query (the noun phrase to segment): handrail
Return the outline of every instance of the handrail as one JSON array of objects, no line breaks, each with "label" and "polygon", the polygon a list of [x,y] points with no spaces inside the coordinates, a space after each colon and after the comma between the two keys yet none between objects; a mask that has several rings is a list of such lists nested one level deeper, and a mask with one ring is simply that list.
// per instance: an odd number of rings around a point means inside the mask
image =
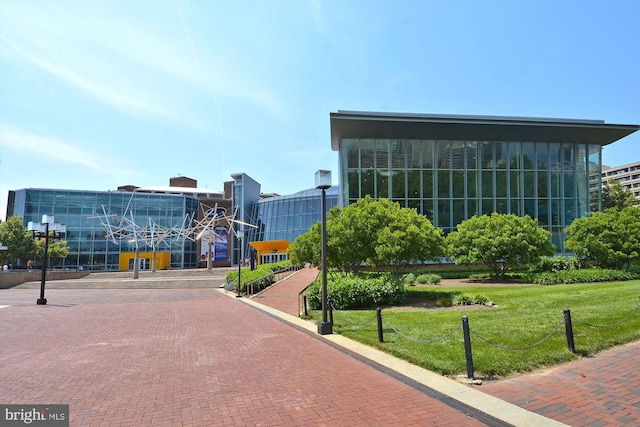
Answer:
[{"label": "handrail", "polygon": [[[247,295],[254,295],[254,285],[259,284],[260,286],[257,292],[259,292],[264,289],[273,284],[283,279],[288,276],[283,277],[282,275],[291,271],[297,271],[302,267],[295,265],[291,265],[284,268],[267,274],[259,278],[245,284],[246,288]],[[269,283],[264,286],[261,286],[267,281]]]}]

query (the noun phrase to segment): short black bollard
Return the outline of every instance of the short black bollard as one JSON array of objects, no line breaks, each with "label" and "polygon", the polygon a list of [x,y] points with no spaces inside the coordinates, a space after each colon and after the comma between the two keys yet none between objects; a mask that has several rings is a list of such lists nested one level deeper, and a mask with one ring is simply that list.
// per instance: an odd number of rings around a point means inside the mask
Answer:
[{"label": "short black bollard", "polygon": [[574,340],[573,332],[572,327],[571,314],[569,309],[564,309],[564,317],[565,327],[567,339],[568,348],[570,352],[575,353]]},{"label": "short black bollard", "polygon": [[471,341],[470,336],[469,325],[467,316],[462,316],[462,323],[464,340],[466,360],[467,370],[467,377],[473,380],[474,376],[474,372],[472,356]]},{"label": "short black bollard", "polygon": [[382,317],[382,308],[378,307],[379,308],[376,308],[377,321],[378,333],[378,340],[381,344],[382,343],[384,342],[383,338]]}]

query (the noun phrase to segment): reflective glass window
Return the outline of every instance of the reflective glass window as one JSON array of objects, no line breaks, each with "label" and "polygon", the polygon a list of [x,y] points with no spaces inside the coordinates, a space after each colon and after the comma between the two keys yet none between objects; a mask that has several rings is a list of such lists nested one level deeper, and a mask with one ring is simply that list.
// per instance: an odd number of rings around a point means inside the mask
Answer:
[{"label": "reflective glass window", "polygon": [[460,170],[452,170],[452,180],[453,198],[465,198],[465,172]]},{"label": "reflective glass window", "polygon": [[495,165],[496,169],[506,169],[509,161],[508,156],[508,142],[494,142],[495,150]]},{"label": "reflective glass window", "polygon": [[434,187],[435,185],[435,171],[428,170],[423,172],[423,194],[422,192],[424,198],[433,198],[435,195]]},{"label": "reflective glass window", "polygon": [[536,163],[535,148],[534,143],[524,142],[522,145],[522,165],[525,170],[535,170]]},{"label": "reflective glass window", "polygon": [[448,198],[451,196],[450,187],[450,170],[438,170],[438,193],[437,198]]},{"label": "reflective glass window", "polygon": [[438,140],[437,143],[437,155],[438,159],[437,164],[439,169],[449,169],[451,164],[451,156],[450,141]]}]

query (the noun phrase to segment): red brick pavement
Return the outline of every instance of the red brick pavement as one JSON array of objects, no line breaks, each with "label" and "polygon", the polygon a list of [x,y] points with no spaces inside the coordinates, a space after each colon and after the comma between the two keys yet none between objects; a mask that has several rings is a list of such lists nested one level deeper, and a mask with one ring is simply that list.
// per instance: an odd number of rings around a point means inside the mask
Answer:
[{"label": "red brick pavement", "polygon": [[0,313],[0,404],[69,403],[71,426],[163,426],[190,425],[211,426],[240,425],[288,426],[293,425],[482,425],[475,420],[376,370],[315,338],[213,289],[52,289],[47,292],[48,306],[36,306],[34,289],[9,289],[0,292]]},{"label": "red brick pavement", "polygon": [[[526,409],[567,424],[574,426],[640,426],[640,341],[601,353],[592,358],[587,358],[551,369],[544,372],[524,375],[495,383],[486,383],[476,389]],[[258,302],[291,314],[297,315],[297,298],[292,296],[305,286],[302,275],[295,280],[295,276],[265,290]],[[290,299],[285,298],[287,292],[292,293]],[[286,307],[285,301],[289,301],[290,307]]]},{"label": "red brick pavement", "polygon": [[318,274],[318,269],[314,268],[305,268],[296,272],[296,273],[280,282],[267,288],[263,291],[252,298],[255,301],[294,316],[298,316],[300,308],[299,297],[299,292],[315,280]]},{"label": "red brick pavement", "polygon": [[640,426],[640,341],[602,352],[591,358],[586,358],[538,373],[524,375],[496,383],[483,385],[480,390],[529,410],[573,426]]}]

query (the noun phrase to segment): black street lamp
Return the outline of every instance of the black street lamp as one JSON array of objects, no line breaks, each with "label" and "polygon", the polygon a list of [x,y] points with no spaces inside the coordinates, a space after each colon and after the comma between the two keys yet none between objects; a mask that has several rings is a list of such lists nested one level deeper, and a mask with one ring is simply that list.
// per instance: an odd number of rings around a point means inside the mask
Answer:
[{"label": "black street lamp", "polygon": [[318,170],[315,175],[315,183],[317,188],[322,190],[321,208],[322,228],[321,270],[322,278],[322,321],[318,326],[318,333],[321,335],[332,334],[332,323],[328,321],[327,310],[327,243],[326,220],[326,189],[331,188],[331,171],[327,170]]},{"label": "black street lamp", "polygon": [[28,231],[32,231],[32,238],[40,238],[44,240],[43,248],[42,271],[41,278],[40,297],[37,301],[37,305],[46,305],[47,301],[45,297],[45,284],[46,280],[47,258],[49,239],[59,239],[62,234],[66,233],[66,225],[54,222],[54,215],[42,215],[42,222],[38,222],[28,221]]},{"label": "black street lamp", "polygon": [[238,263],[238,272],[237,289],[237,293],[236,298],[242,298],[241,291],[241,269],[243,257],[243,251],[242,240],[244,236],[244,230],[237,230],[236,234],[238,241],[239,247],[238,252],[239,256]]}]

